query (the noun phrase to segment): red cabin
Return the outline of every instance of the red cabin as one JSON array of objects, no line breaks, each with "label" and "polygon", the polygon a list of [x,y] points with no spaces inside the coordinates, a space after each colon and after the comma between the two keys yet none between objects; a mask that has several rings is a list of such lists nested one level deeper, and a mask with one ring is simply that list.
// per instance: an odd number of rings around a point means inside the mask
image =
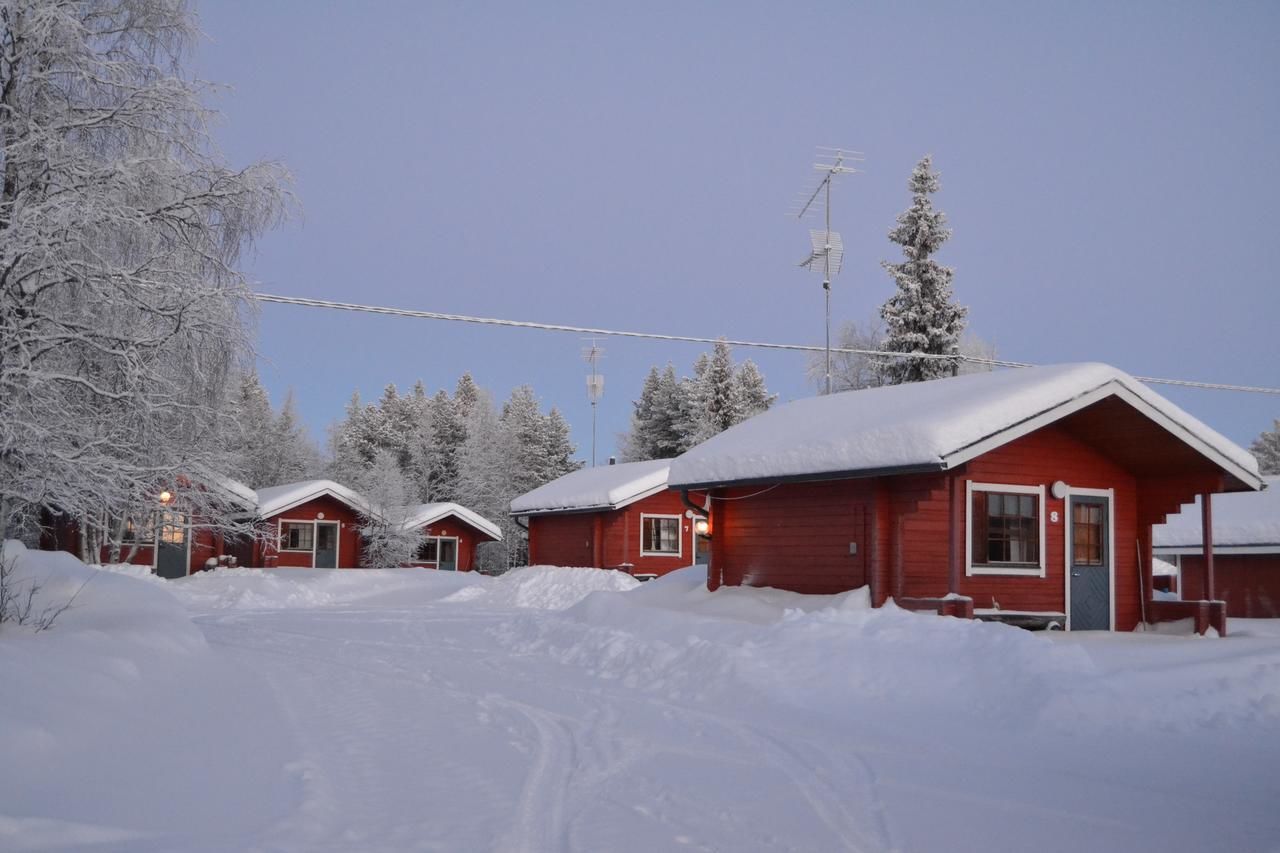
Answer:
[{"label": "red cabin", "polygon": [[[868,585],[876,607],[891,599],[904,606],[1048,627],[1131,630],[1140,622],[1192,616],[1202,631],[1212,622],[1225,631],[1225,612],[1208,602],[1152,601],[1152,527],[1200,494],[1258,490],[1264,485],[1252,456],[1123,372],[1102,364],[1077,364],[985,373],[818,397],[776,407],[720,434],[672,461],[669,483],[695,505],[709,500],[712,555],[707,586],[746,584],[828,594]],[[1216,597],[1209,571],[1204,599]]]},{"label": "red cabin", "polygon": [[670,460],[654,460],[579,469],[515,499],[511,506],[513,516],[528,518],[530,564],[620,569],[641,577],[653,577],[707,559],[707,539],[698,533],[695,515],[667,485]]},{"label": "red cabin", "polygon": [[[1264,477],[1267,487],[1264,492],[1223,495],[1211,499],[1212,533],[1212,557],[1214,568],[1214,596],[1225,601],[1227,615],[1244,618],[1280,618],[1280,476]],[[1154,550],[1157,555],[1174,563],[1178,574],[1177,589],[1183,599],[1205,598],[1205,563],[1202,530],[1203,508],[1198,499],[1196,505],[1170,517],[1154,529]]]},{"label": "red cabin", "polygon": [[463,506],[450,502],[419,504],[407,509],[407,516],[403,524],[406,529],[421,529],[425,539],[411,565],[443,570],[470,571],[476,567],[476,548],[480,543],[502,540],[502,532],[497,525]]},{"label": "red cabin", "polygon": [[[210,561],[219,562],[233,554],[242,559],[243,543],[235,536],[228,535],[224,527],[210,523],[206,513],[212,508],[245,522],[252,520],[256,506],[256,497],[252,489],[229,479],[209,480],[207,484],[193,484],[184,479],[176,494],[167,489],[158,489],[154,497],[154,509],[142,520],[118,517],[111,522],[124,525],[113,534],[119,536],[118,545],[102,544],[97,554],[87,554],[88,561],[111,562],[113,548],[118,548],[119,562],[149,567],[159,576],[167,578],[183,577],[206,567]],[[82,556],[81,530],[75,520],[63,515],[49,512],[42,523],[41,548],[45,550],[61,550]]]},{"label": "red cabin", "polygon": [[259,518],[274,536],[265,541],[255,542],[250,565],[256,567],[354,568],[361,565],[361,516],[368,512],[367,501],[357,492],[331,480],[312,480],[260,489],[257,493]]}]

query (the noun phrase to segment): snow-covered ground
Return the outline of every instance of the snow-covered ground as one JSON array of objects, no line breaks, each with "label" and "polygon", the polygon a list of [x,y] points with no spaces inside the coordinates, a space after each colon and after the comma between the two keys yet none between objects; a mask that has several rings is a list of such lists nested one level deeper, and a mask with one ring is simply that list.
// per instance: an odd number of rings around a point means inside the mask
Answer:
[{"label": "snow-covered ground", "polygon": [[24,576],[42,578],[53,601],[87,583],[50,632],[0,631],[0,850],[565,851],[1275,850],[1280,844],[1280,627],[1235,619],[1227,640],[1162,635],[1032,634],[1007,627],[869,608],[861,592],[823,598],[744,588],[707,592],[692,569],[638,587],[627,577],[595,570],[534,568],[496,579],[430,571],[217,571],[173,583],[84,567],[66,555],[31,554],[9,546]]}]

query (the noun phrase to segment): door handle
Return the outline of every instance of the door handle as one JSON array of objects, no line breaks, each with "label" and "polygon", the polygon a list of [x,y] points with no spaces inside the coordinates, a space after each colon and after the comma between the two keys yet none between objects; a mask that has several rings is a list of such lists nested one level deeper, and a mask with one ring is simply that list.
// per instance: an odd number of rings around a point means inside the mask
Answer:
[{"label": "door handle", "polygon": [[1081,573],[1077,572],[1073,572],[1071,573],[1072,577],[1081,577]]}]

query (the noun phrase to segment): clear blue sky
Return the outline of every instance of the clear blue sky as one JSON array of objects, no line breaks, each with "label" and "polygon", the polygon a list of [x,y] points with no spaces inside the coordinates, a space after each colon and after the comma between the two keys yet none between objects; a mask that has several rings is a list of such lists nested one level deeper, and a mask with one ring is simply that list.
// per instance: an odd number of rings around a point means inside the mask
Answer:
[{"label": "clear blue sky", "polygon": [[[884,234],[907,203],[906,177],[920,156],[931,152],[944,181],[937,199],[955,233],[938,258],[955,268],[956,297],[970,307],[971,329],[996,344],[1001,357],[1041,363],[1100,359],[1137,374],[1280,386],[1276,139],[1280,136],[1280,5],[1273,3],[607,3],[241,2],[197,2],[204,33],[193,67],[201,77],[231,87],[214,102],[225,118],[216,135],[232,163],[279,158],[294,171],[304,217],[263,239],[248,269],[264,290],[286,294],[511,318],[695,335],[810,343],[822,342],[821,283],[794,266],[808,251],[807,226],[784,216],[795,193],[809,182],[815,145],[848,146],[866,152],[865,172],[838,186],[834,220],[849,253],[832,297],[836,320],[872,318],[893,287],[878,263],[897,256]],[[466,369],[500,400],[524,382],[567,415],[583,458],[590,454],[590,415],[577,336],[266,306],[259,322],[260,371],[277,404],[292,386],[304,418],[321,435],[355,389],[373,399],[387,382],[450,387]],[[649,366],[670,360],[687,373],[699,346],[607,339],[599,456],[610,453]],[[1201,419],[1245,445],[1280,415],[1278,397],[1158,388]],[[801,355],[738,351],[760,363],[771,389],[786,399],[812,394]]]}]

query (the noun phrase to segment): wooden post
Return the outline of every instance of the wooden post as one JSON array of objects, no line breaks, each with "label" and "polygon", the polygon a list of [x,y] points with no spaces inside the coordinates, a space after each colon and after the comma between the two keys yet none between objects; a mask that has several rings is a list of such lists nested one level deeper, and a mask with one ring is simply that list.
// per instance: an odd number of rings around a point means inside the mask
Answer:
[{"label": "wooden post", "polygon": [[891,590],[887,588],[890,581],[890,552],[891,546],[890,497],[889,490],[883,478],[875,478],[873,489],[871,531],[871,558],[869,562],[869,568],[872,587],[872,606],[880,607],[890,596]]},{"label": "wooden post", "polygon": [[949,559],[948,594],[959,594],[961,554],[963,547],[962,525],[963,491],[956,495],[961,482],[954,471],[948,475],[949,541]]},{"label": "wooden post", "polygon": [[1211,501],[1212,493],[1205,492],[1201,494],[1202,516],[1202,543],[1205,578],[1205,600],[1215,600],[1212,525],[1212,510]]},{"label": "wooden post", "polygon": [[[727,528],[726,517],[728,510],[728,502],[712,500],[709,515],[711,527],[711,553],[708,566],[707,585],[709,590],[714,591],[723,583],[727,544]],[[709,490],[708,497],[713,498],[719,495]]]},{"label": "wooden post", "polygon": [[604,561],[603,524],[603,518],[602,513],[598,512],[594,514],[593,522],[592,543],[592,553],[593,565],[598,568],[605,568]]}]

